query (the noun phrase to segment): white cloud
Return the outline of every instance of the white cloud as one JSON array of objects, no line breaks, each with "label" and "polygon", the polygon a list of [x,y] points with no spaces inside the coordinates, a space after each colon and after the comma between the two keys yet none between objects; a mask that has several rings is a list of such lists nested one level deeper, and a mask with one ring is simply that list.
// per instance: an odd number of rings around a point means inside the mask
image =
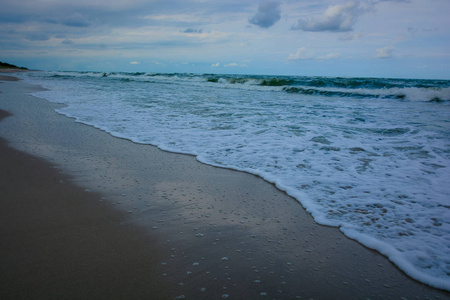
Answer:
[{"label": "white cloud", "polygon": [[394,48],[390,46],[382,48],[380,48],[376,50],[376,56],[379,58],[387,58],[391,57],[394,50]]},{"label": "white cloud", "polygon": [[260,27],[264,28],[268,28],[270,27],[280,20],[281,16],[280,5],[278,2],[269,0],[263,0],[260,4],[257,12],[253,17],[249,19],[249,22]]},{"label": "white cloud", "polygon": [[293,53],[289,55],[288,60],[289,61],[301,60],[312,59],[312,56],[306,53],[306,48],[304,47],[302,47],[298,49],[297,52]]},{"label": "white cloud", "polygon": [[352,1],[345,4],[330,5],[320,18],[316,19],[311,18],[305,19],[299,19],[296,25],[292,26],[292,29],[296,30],[313,31],[324,31],[341,32],[352,31],[355,23],[360,15],[368,11],[368,8],[363,5],[360,1]]},{"label": "white cloud", "polygon": [[319,60],[321,61],[326,60],[335,59],[340,57],[340,54],[334,53],[330,53],[322,55],[314,55],[305,47],[300,47],[296,52],[289,55],[288,60],[288,61],[307,60]]},{"label": "white cloud", "polygon": [[217,62],[217,63],[210,65],[213,67],[219,67],[220,66],[220,62]]},{"label": "white cloud", "polygon": [[141,62],[133,61],[131,62],[130,63],[130,64],[135,65],[141,64],[139,63]]}]

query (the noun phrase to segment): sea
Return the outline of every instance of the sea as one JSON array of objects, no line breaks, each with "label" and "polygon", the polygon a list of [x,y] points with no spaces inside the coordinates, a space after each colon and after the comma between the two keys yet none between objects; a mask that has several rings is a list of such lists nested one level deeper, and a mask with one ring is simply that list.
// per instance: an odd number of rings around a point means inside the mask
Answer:
[{"label": "sea", "polygon": [[450,80],[284,76],[194,74],[74,72],[26,72],[18,75],[29,83],[40,85],[48,90],[35,92],[34,95],[63,105],[57,112],[107,132],[116,137],[128,139],[136,143],[154,145],[164,150],[194,155],[202,163],[247,172],[261,177],[296,199],[313,217],[317,223],[338,227],[347,236],[385,255],[404,272],[415,279],[432,286],[450,291]]}]

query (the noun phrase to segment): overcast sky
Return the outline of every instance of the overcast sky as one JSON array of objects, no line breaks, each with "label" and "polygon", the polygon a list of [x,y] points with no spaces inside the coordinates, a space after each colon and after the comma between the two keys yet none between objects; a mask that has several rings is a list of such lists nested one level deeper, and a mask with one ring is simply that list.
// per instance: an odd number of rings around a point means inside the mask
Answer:
[{"label": "overcast sky", "polygon": [[410,78],[450,78],[450,0],[222,0],[1,0],[0,17],[0,60],[36,69],[51,70],[133,71],[156,72],[235,73],[244,74],[395,77]]}]

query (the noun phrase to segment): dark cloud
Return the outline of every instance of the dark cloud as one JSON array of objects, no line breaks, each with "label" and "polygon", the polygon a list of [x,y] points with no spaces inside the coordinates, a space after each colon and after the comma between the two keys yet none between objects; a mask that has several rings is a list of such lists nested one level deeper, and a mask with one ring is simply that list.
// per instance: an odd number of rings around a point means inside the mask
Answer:
[{"label": "dark cloud", "polygon": [[23,0],[19,1],[11,0],[2,0],[5,2],[0,11],[0,23],[19,23],[24,24],[29,23],[52,24],[82,28],[104,25],[111,27],[118,27],[123,26],[136,27],[141,25],[145,22],[139,17],[148,13],[153,8],[152,4],[147,4],[141,1],[133,5],[124,5],[119,7],[104,0],[96,0],[88,1],[82,0],[67,2],[69,1],[61,1]]},{"label": "dark cloud", "polygon": [[25,38],[28,40],[33,41],[45,41],[50,39],[51,37],[52,36],[45,32],[34,31],[32,32],[28,32],[25,34]]},{"label": "dark cloud", "polygon": [[239,12],[245,11],[249,4],[241,0],[231,0],[221,3],[213,1],[181,0],[144,0],[122,1],[100,0],[78,0],[74,1],[58,0],[1,0],[0,17],[0,52],[12,49],[52,51],[81,51],[90,50],[94,51],[108,49],[127,51],[131,49],[152,49],[198,47],[210,40],[183,39],[175,40],[162,37],[150,38],[150,42],[145,40],[137,41],[135,36],[130,38],[122,36],[128,32],[138,32],[143,28],[155,26],[189,34],[200,34],[205,31],[200,26],[207,26],[210,15],[217,14]]},{"label": "dark cloud", "polygon": [[56,17],[50,17],[45,20],[47,23],[63,25],[70,27],[88,27],[94,24],[93,23],[93,22],[89,20],[89,17],[87,17],[78,12],[74,12],[69,14],[64,14],[60,16]]},{"label": "dark cloud", "polygon": [[361,2],[356,1],[352,1],[345,4],[339,4],[327,7],[328,8],[320,18],[316,19],[311,18],[298,20],[297,24],[291,27],[295,30],[314,31],[321,31],[344,32],[352,31],[355,23],[360,15],[368,11],[368,8],[362,6]]},{"label": "dark cloud", "polygon": [[[128,4],[124,4],[120,7],[115,4],[108,3],[106,0],[79,0],[70,2],[61,0],[50,1],[40,0],[2,0],[2,7],[0,10],[0,44],[11,43],[12,40],[32,41],[47,41],[53,38],[58,38],[70,40],[77,39],[81,37],[88,38],[96,36],[106,36],[115,28],[127,27],[130,28],[139,27],[149,22],[141,17],[153,7],[145,7],[146,3],[141,1],[135,5]],[[44,44],[27,43],[28,47],[39,47]],[[8,32],[7,28],[11,28]]]},{"label": "dark cloud", "polygon": [[280,20],[281,16],[280,5],[277,1],[263,0],[259,5],[257,13],[251,18],[249,20],[250,23],[258,26],[264,28],[268,28],[275,24],[276,22]]},{"label": "dark cloud", "polygon": [[72,14],[63,19],[61,23],[67,26],[76,27],[88,27],[91,25],[91,21],[86,17],[79,13],[76,12]]}]

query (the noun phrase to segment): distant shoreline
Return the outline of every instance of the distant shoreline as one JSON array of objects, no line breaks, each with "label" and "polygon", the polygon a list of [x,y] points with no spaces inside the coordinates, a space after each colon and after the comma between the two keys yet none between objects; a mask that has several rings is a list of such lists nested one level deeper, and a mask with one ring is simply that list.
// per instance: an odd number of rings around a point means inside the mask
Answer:
[{"label": "distant shoreline", "polygon": [[25,69],[21,69],[7,68],[0,68],[0,73],[11,73],[24,72],[33,71],[31,70]]},{"label": "distant shoreline", "polygon": [[[22,68],[16,67],[15,68],[9,67],[5,67],[3,62],[2,65],[0,65],[0,74],[3,73],[9,74],[16,73],[30,72],[35,70],[30,70],[26,68]],[[4,75],[0,75],[0,81],[16,81],[20,80],[20,79],[14,76]]]}]

